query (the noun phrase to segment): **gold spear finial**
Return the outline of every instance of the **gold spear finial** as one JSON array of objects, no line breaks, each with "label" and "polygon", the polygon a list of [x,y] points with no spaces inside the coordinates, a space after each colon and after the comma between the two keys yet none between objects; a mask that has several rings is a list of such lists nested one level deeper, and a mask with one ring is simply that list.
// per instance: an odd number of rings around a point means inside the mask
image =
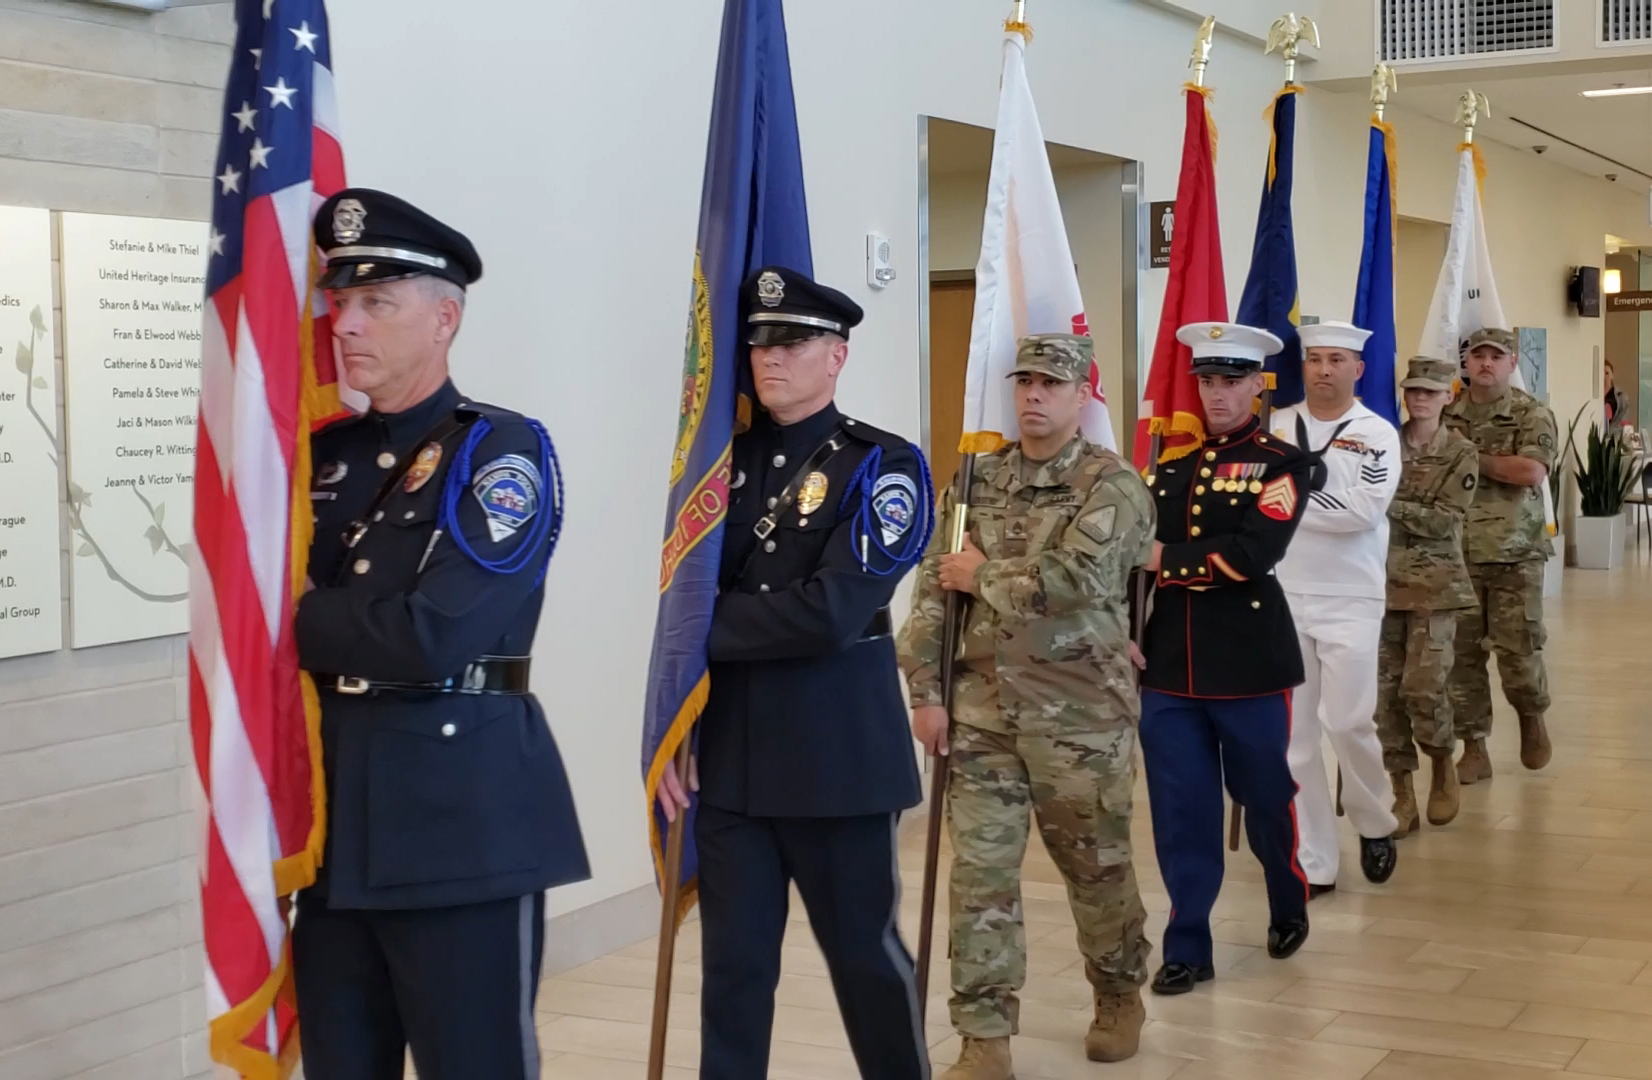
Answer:
[{"label": "gold spear finial", "polygon": [[1374,70],[1371,87],[1371,98],[1377,119],[1382,121],[1389,95],[1397,91],[1397,74],[1391,66],[1385,63],[1379,63]]},{"label": "gold spear finial", "polygon": [[1026,0],[1014,0],[1012,13],[1006,22],[1004,27],[1007,32],[1017,32],[1021,34],[1024,40],[1030,43],[1032,36],[1032,30],[1025,20],[1025,10]]},{"label": "gold spear finial", "polygon": [[1491,115],[1489,100],[1483,93],[1470,89],[1464,91],[1457,102],[1456,123],[1464,128],[1464,143],[1472,143],[1474,130],[1480,119],[1489,119]]},{"label": "gold spear finial", "polygon": [[1206,68],[1208,66],[1213,40],[1214,29],[1216,20],[1214,16],[1205,16],[1196,37],[1189,64],[1194,70],[1193,82],[1195,86],[1203,86]]},{"label": "gold spear finial", "polygon": [[1279,50],[1286,62],[1286,86],[1294,85],[1300,42],[1306,38],[1316,49],[1321,45],[1317,27],[1311,18],[1304,16],[1300,17],[1293,12],[1280,17],[1271,27],[1265,48],[1265,55]]}]

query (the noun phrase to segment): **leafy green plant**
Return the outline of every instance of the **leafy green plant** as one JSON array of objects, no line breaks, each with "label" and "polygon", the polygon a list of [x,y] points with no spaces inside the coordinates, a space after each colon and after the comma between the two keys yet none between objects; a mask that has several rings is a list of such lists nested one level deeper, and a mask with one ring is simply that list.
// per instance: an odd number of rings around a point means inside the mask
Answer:
[{"label": "leafy green plant", "polygon": [[1625,499],[1640,481],[1627,440],[1622,432],[1603,435],[1597,422],[1592,421],[1586,444],[1586,453],[1580,456],[1573,442],[1576,425],[1582,410],[1568,429],[1568,450],[1573,460],[1580,497],[1582,515],[1586,517],[1612,517],[1620,513]]}]

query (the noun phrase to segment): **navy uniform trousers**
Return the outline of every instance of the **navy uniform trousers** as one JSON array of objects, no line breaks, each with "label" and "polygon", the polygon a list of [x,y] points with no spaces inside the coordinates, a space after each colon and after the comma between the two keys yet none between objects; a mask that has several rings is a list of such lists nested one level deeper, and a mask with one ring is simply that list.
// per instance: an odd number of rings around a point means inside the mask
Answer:
[{"label": "navy uniform trousers", "polygon": [[781,950],[789,909],[788,883],[796,883],[827,966],[854,1056],[863,1080],[924,1080],[929,1074],[927,1047],[919,1024],[913,961],[898,936],[899,886],[895,814],[810,818],[760,818],[722,810],[702,803],[696,815],[702,945],[702,1040],[700,1080],[767,1080],[775,992],[781,975]]},{"label": "navy uniform trousers", "polygon": [[1140,734],[1148,787],[1156,854],[1173,908],[1162,945],[1165,964],[1211,965],[1213,949],[1209,918],[1222,883],[1224,868],[1224,807],[1221,795],[1223,780],[1235,802],[1243,807],[1248,844],[1263,868],[1273,924],[1306,916],[1308,880],[1297,858],[1298,836],[1293,803],[1297,790],[1286,756],[1290,730],[1290,693],[1223,699],[1180,696],[1144,689]]},{"label": "navy uniform trousers", "polygon": [[[541,1074],[533,1014],[543,950],[544,893],[453,907],[401,910],[331,909],[323,901],[300,894],[293,938],[294,966],[306,1080],[403,1080],[405,1047],[410,1048],[419,1080],[538,1080]],[[516,979],[499,980],[497,971],[517,971]]]}]

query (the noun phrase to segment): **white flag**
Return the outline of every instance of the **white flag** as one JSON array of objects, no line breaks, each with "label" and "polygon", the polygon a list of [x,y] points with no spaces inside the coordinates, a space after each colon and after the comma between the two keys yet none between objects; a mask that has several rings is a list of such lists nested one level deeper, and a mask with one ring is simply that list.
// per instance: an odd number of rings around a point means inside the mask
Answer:
[{"label": "white flag", "polygon": [[[1018,338],[1041,333],[1089,333],[1075,268],[1039,121],[1024,69],[1024,38],[1014,31],[1006,32],[999,106],[980,257],[976,272],[976,290],[967,373],[962,451],[987,453],[1020,436],[1007,376],[1014,366]],[[1117,447],[1095,363],[1090,374],[1093,397],[1081,416],[1081,432],[1090,441],[1113,450]]]},{"label": "white flag", "polygon": [[[1418,349],[1418,354],[1451,362],[1461,374],[1467,337],[1488,326],[1513,331],[1506,318],[1495,283],[1487,240],[1478,177],[1480,164],[1473,147],[1464,147],[1459,153],[1459,168],[1447,249]],[[1556,519],[1547,483],[1540,485],[1550,532],[1554,532]],[[1517,361],[1511,385],[1523,391],[1528,389]]]}]

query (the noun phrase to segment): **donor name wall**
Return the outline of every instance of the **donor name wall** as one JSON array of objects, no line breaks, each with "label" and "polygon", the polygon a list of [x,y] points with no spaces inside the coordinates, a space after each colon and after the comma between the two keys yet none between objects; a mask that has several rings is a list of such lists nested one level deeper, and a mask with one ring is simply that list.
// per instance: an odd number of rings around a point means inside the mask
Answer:
[{"label": "donor name wall", "polygon": [[193,480],[200,383],[204,280],[209,226],[201,222],[65,213],[60,216],[64,348],[71,631],[73,648],[187,632],[189,565],[192,552]]}]

